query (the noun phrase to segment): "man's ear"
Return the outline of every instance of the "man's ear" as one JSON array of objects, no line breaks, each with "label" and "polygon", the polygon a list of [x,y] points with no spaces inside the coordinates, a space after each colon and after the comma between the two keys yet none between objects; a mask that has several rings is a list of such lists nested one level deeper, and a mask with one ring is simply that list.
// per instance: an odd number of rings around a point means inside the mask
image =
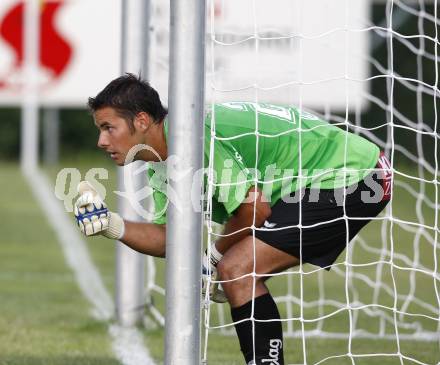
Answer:
[{"label": "man's ear", "polygon": [[135,128],[141,132],[147,132],[153,122],[152,118],[148,113],[144,112],[140,112],[135,116],[134,120],[134,124]]}]

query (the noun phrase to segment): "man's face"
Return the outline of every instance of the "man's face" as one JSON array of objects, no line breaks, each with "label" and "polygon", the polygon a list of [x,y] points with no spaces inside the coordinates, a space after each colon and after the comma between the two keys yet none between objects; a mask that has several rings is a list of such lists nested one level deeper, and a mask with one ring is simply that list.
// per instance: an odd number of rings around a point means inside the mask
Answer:
[{"label": "man's face", "polygon": [[143,142],[141,133],[135,129],[134,134],[130,129],[126,121],[111,107],[105,107],[98,110],[94,113],[95,124],[99,130],[99,137],[97,145],[108,153],[117,165],[123,166],[128,151],[134,146]]}]

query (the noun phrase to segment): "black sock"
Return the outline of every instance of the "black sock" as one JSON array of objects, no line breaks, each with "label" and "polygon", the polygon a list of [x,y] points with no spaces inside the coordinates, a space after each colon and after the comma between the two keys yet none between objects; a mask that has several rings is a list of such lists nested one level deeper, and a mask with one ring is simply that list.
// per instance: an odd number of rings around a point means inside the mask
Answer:
[{"label": "black sock", "polygon": [[[283,343],[282,326],[280,321],[262,322],[254,321],[250,320],[252,308],[252,300],[242,306],[231,309],[232,320],[235,322],[246,319],[245,321],[235,324],[235,328],[239,339],[241,350],[248,365],[254,358],[257,365],[263,364],[276,365],[284,365],[283,350]],[[259,297],[255,298],[254,311],[254,317],[256,320],[281,319],[275,302],[270,294],[266,294]],[[254,356],[253,335],[255,332],[255,359]]]}]

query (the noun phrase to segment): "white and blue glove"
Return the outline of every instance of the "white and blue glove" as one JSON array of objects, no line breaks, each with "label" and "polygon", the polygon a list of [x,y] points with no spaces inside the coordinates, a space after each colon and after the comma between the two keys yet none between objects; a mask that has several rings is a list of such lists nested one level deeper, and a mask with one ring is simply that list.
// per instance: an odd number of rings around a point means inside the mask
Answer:
[{"label": "white and blue glove", "polygon": [[224,303],[228,301],[223,289],[221,283],[217,283],[213,282],[219,280],[217,271],[216,266],[221,259],[223,255],[219,253],[215,247],[215,242],[211,247],[211,256],[208,260],[207,252],[205,251],[203,256],[202,263],[202,296],[205,297],[206,295],[206,288],[210,287],[209,288],[209,299],[215,302],[220,303]]},{"label": "white and blue glove", "polygon": [[79,182],[78,189],[79,197],[74,206],[74,213],[81,232],[87,236],[91,236],[100,234],[108,238],[118,240],[122,238],[124,234],[125,227],[123,219],[116,213],[108,211],[107,206],[92,185],[86,181]]}]

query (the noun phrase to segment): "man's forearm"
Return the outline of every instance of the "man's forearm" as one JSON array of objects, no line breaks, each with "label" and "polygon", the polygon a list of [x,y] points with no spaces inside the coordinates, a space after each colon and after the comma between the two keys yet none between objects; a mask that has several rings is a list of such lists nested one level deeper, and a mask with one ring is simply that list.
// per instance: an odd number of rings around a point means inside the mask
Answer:
[{"label": "man's forearm", "polygon": [[166,233],[166,225],[161,225],[149,223],[142,223],[125,221],[125,229],[124,234],[120,241],[136,251],[149,255],[159,257],[165,257]]},{"label": "man's forearm", "polygon": [[262,192],[257,187],[251,187],[247,193],[246,202],[242,203],[225,225],[225,229],[223,234],[227,236],[222,237],[216,241],[216,248],[219,253],[223,254],[233,245],[252,233],[251,227],[254,223],[256,227],[260,227],[266,218],[271,214],[271,210],[270,206],[266,201],[262,200],[263,196]]},{"label": "man's forearm", "polygon": [[229,220],[226,224],[223,234],[228,236],[222,237],[216,241],[216,247],[219,252],[223,254],[232,246],[247,236],[251,233],[251,229],[248,227],[252,226],[253,221],[252,219],[244,220],[241,218],[234,215]]}]

